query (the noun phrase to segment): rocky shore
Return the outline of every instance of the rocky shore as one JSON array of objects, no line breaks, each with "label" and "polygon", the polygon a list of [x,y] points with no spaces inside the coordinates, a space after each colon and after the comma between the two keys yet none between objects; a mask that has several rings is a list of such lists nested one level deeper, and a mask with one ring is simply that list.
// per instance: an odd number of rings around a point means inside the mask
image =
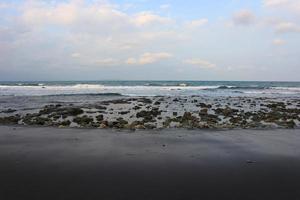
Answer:
[{"label": "rocky shore", "polygon": [[242,128],[246,129],[255,128],[300,128],[300,99],[294,98],[264,98],[242,97],[217,97],[219,98],[193,96],[187,97],[139,97],[135,98],[125,97],[119,99],[100,101],[96,103],[79,105],[69,104],[50,104],[41,108],[17,110],[13,108],[9,108],[0,111],[0,124],[9,125],[30,125],[64,127],[93,128],[100,128],[104,129],[109,128],[134,130],[139,129],[183,128],[208,129],[229,129]]}]

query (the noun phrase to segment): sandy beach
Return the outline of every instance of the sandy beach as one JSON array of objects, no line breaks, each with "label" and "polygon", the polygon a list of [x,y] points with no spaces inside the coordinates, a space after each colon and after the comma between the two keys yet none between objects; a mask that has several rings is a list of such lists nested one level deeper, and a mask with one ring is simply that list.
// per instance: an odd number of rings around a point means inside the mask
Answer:
[{"label": "sandy beach", "polygon": [[208,130],[189,130],[181,129],[130,131],[122,131],[102,129],[65,129],[37,127],[0,126],[0,199],[6,200],[19,199],[73,199],[202,199],[299,199],[300,171],[300,133],[299,129],[249,130],[216,131]]}]

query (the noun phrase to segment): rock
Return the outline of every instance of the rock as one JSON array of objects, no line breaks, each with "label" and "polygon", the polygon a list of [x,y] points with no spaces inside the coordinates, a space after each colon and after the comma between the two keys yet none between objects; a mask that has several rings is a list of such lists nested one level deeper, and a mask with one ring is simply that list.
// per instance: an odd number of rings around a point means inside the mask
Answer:
[{"label": "rock", "polygon": [[97,121],[103,121],[104,117],[103,115],[100,115],[96,116]]},{"label": "rock", "polygon": [[284,102],[274,102],[265,106],[267,107],[274,110],[275,109],[281,108],[285,108],[286,107]]},{"label": "rock", "polygon": [[201,121],[208,123],[210,125],[217,124],[220,119],[219,120],[218,116],[212,114],[208,114],[207,111],[207,109],[202,109],[199,114],[199,115],[201,119]]},{"label": "rock", "polygon": [[109,103],[114,104],[130,104],[131,102],[129,100],[125,99],[115,99],[117,100],[112,100],[108,101]]},{"label": "rock", "polygon": [[145,129],[155,129],[157,127],[153,124],[146,124],[144,125]]},{"label": "rock", "polygon": [[119,112],[119,114],[124,115],[125,115],[129,113],[131,112],[129,111],[123,111]]},{"label": "rock", "polygon": [[206,108],[202,109],[201,108],[200,114],[202,115],[203,114],[207,114],[208,113],[208,109]]},{"label": "rock", "polygon": [[37,125],[49,125],[49,123],[50,119],[41,117],[36,117],[33,121],[34,124]]},{"label": "rock", "polygon": [[230,117],[237,113],[238,111],[237,109],[233,109],[229,107],[225,107],[227,108],[219,108],[215,109],[215,113],[219,115],[222,115],[226,117]]},{"label": "rock", "polygon": [[143,125],[136,125],[134,128],[140,130],[145,129],[147,128]]},{"label": "rock", "polygon": [[74,108],[69,108],[66,110],[66,114],[68,114],[72,116],[76,116],[82,114],[83,114],[83,110],[81,108],[77,108],[73,107]]},{"label": "rock", "polygon": [[198,107],[207,108],[212,108],[212,105],[203,103],[200,103],[199,102]]},{"label": "rock", "polygon": [[70,120],[68,120],[60,122],[60,126],[62,126],[66,127],[70,126],[71,122]]},{"label": "rock", "polygon": [[138,110],[142,108],[139,106],[135,106],[134,105],[133,110]]},{"label": "rock", "polygon": [[4,117],[0,117],[0,124],[18,124],[19,120],[21,119],[20,116],[16,115],[14,116]]},{"label": "rock", "polygon": [[84,112],[81,108],[73,107],[64,107],[66,108],[61,107],[57,107],[52,105],[47,105],[49,106],[45,106],[42,110],[39,111],[39,115],[44,115],[54,113],[64,116],[65,119],[66,117],[67,116],[76,116],[84,113]]},{"label": "rock", "polygon": [[289,128],[295,128],[296,127],[296,123],[292,120],[290,120],[286,122],[286,127]]},{"label": "rock", "polygon": [[152,104],[152,100],[147,98],[139,98],[138,101],[139,102],[147,104]]},{"label": "rock", "polygon": [[133,122],[129,125],[126,127],[133,130],[138,129],[145,129],[144,123],[140,121],[135,121]]},{"label": "rock", "polygon": [[[196,117],[192,115],[193,114],[189,112],[185,112],[181,119],[181,121],[180,121],[183,126],[187,128],[191,128],[198,127],[199,125],[199,119]],[[176,118],[179,119],[181,118]]]},{"label": "rock", "polygon": [[9,108],[9,109],[2,111],[2,113],[8,113],[6,114],[10,113],[13,113],[17,111],[17,110]]},{"label": "rock", "polygon": [[154,108],[155,109],[153,109],[150,111],[148,111],[144,110],[137,113],[136,116],[138,118],[144,118],[144,123],[148,122],[152,122],[154,121],[153,118],[158,116],[159,114],[160,116],[162,111],[159,110]]},{"label": "rock", "polygon": [[81,117],[77,117],[73,119],[73,123],[74,122],[83,127],[89,127],[92,123],[94,121],[92,117],[89,117],[85,115]]},{"label": "rock", "polygon": [[108,127],[106,123],[101,123],[99,127],[99,128],[104,129]]},{"label": "rock", "polygon": [[106,107],[105,106],[97,105],[94,107],[99,110],[106,110]]},{"label": "rock", "polygon": [[162,103],[159,101],[157,101],[153,104],[156,105],[160,105]]},{"label": "rock", "polygon": [[122,129],[123,128],[127,127],[128,123],[128,121],[127,121],[122,118],[118,118],[117,121],[117,123],[113,126],[116,128]]}]

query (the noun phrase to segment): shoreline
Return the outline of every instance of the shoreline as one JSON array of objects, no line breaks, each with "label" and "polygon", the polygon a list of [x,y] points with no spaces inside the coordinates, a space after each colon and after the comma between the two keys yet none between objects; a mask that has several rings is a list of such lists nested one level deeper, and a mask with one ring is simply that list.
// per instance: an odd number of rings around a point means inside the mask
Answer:
[{"label": "shoreline", "polygon": [[22,127],[0,126],[0,170],[1,174],[0,189],[0,198],[5,200],[24,199],[56,199],[60,200],[89,199],[179,199],[284,199],[299,200],[300,194],[298,188],[300,177],[299,169],[300,165],[300,131],[291,129],[261,130],[230,130],[226,131],[169,129],[165,130],[144,130],[136,132],[129,132],[106,129],[67,129],[39,127]]}]

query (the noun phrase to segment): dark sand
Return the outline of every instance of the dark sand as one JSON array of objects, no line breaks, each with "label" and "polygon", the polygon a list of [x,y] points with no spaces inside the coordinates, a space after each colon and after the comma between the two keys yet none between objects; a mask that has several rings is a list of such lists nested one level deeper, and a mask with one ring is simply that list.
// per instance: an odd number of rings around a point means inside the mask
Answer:
[{"label": "dark sand", "polygon": [[153,131],[119,132],[111,130],[97,130],[42,128],[32,128],[0,126],[0,200],[18,199],[43,200],[106,199],[136,199],[140,200],[149,199],[171,199],[194,200],[207,199],[271,199],[296,200],[300,199],[300,130],[245,130],[223,131],[203,131],[173,130]]}]

